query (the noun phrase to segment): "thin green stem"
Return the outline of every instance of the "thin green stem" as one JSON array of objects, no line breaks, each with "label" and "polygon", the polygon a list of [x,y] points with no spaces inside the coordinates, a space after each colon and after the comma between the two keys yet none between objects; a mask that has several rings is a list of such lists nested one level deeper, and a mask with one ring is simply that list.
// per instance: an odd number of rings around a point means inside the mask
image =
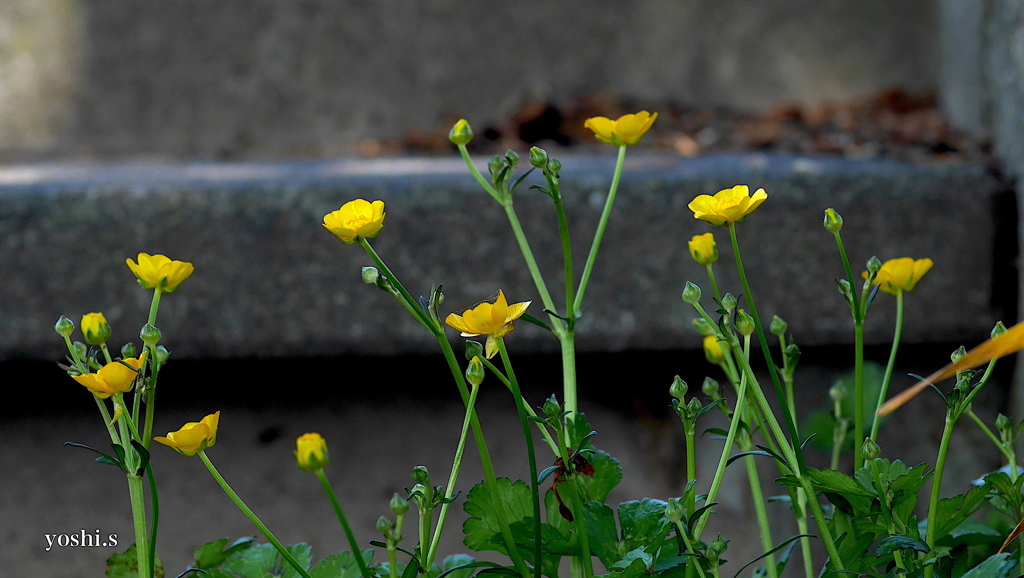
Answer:
[{"label": "thin green stem", "polygon": [[[890,535],[896,535],[897,531],[893,522],[890,501],[890,497],[885,485],[883,485],[877,459],[870,459],[870,466],[877,495],[881,502],[881,514]],[[894,559],[897,567],[901,572],[898,574],[906,574],[907,570],[906,566],[903,561],[902,554],[899,550],[894,550]]]},{"label": "thin green stem", "polygon": [[159,373],[161,367],[158,361],[156,346],[148,347],[149,355],[148,362],[151,368],[148,383],[144,380],[146,410],[145,421],[143,427],[144,433],[141,442],[145,448],[149,448],[153,438],[152,431],[154,426],[155,408],[155,398],[157,381]]},{"label": "thin green stem", "polygon": [[[934,549],[936,539],[937,527],[936,518],[940,496],[943,473],[952,433],[956,421],[951,409],[947,410],[944,428],[940,442],[930,495],[928,513],[926,535],[926,543],[930,549]],[[934,571],[934,566],[930,565],[925,568],[925,578],[931,578]]]},{"label": "thin green stem", "polygon": [[368,569],[357,541],[344,513],[341,505],[331,485],[322,469],[314,471],[330,501],[338,518],[357,564],[360,570],[360,574],[365,578],[372,578],[373,574]]},{"label": "thin green stem", "polygon": [[709,279],[713,292],[713,294],[717,302],[721,302],[721,296],[715,276],[713,272],[713,264],[707,264],[706,267]]},{"label": "thin green stem", "polygon": [[572,478],[573,484],[570,493],[570,499],[572,502],[572,509],[574,513],[574,523],[576,526],[581,548],[580,562],[582,563],[584,578],[592,578],[594,574],[591,550],[589,546],[589,537],[586,530],[586,526],[582,506],[582,491],[578,474],[574,474]]},{"label": "thin green stem", "polygon": [[854,417],[854,471],[859,471],[863,464],[863,458],[859,451],[859,445],[863,442],[865,425],[864,404],[864,327],[863,320],[855,321],[855,385],[854,398],[855,402]]},{"label": "thin green stem", "polygon": [[[771,534],[769,521],[756,462],[751,454],[743,457],[747,472],[751,493],[759,528],[763,551],[768,553],[774,546]],[[769,554],[766,558],[766,570],[769,578],[779,578],[774,554]],[[741,434],[740,446],[743,451],[753,451],[753,443],[749,438],[749,434]]]},{"label": "thin green stem", "polygon": [[224,479],[205,453],[205,450],[200,450],[198,454],[214,478],[228,496],[275,548],[286,562],[290,564],[303,578],[311,578],[307,572],[256,515],[241,499]]},{"label": "thin green stem", "polygon": [[465,163],[473,176],[484,189],[496,200],[500,203],[502,201],[500,193],[487,181],[477,169],[471,158],[465,145],[458,145],[458,148]]},{"label": "thin green stem", "polygon": [[[903,291],[898,289],[896,297],[897,308],[894,334],[890,356],[888,361],[877,401],[871,411],[872,415],[885,401],[890,383],[894,367],[897,352],[900,341],[904,315],[904,308]],[[876,416],[873,420],[871,428],[870,439],[874,442],[877,438],[880,421]]]},{"label": "thin green stem", "polygon": [[[983,432],[998,449],[1003,456],[1009,461],[1015,459],[1013,452],[1006,447],[1002,442],[981,419],[973,411],[973,409],[968,409],[965,413]],[[1011,479],[1016,478],[1016,473],[1011,469]]]},{"label": "thin green stem", "polygon": [[[535,421],[534,423],[545,439],[554,456],[559,456],[561,455],[557,444],[546,427],[542,424]],[[510,392],[512,392],[511,384],[504,374],[487,359],[482,359],[483,364],[497,377]],[[530,417],[538,417],[534,409],[524,402],[524,407]]]},{"label": "thin green stem", "polygon": [[[510,198],[507,202],[502,203],[512,230],[525,260],[529,271],[545,308],[550,312],[554,313],[557,309],[552,298],[541,273]],[[549,314],[552,324],[552,328],[557,330],[556,335],[563,330],[564,322],[553,315]]]},{"label": "thin green stem", "polygon": [[398,290],[401,297],[399,300],[405,308],[433,334],[437,335],[440,331],[443,335],[443,330],[436,326],[435,322],[430,317],[427,312],[420,307],[417,300],[412,297],[383,261],[365,238],[359,238],[359,243],[375,263],[386,276],[393,286]]},{"label": "thin green stem", "polygon": [[575,318],[573,314],[575,310],[574,299],[575,290],[571,242],[566,215],[557,179],[552,176],[548,170],[544,171],[555,207],[558,221],[558,227],[563,253],[566,299],[565,314],[568,319],[567,328],[571,330],[574,325]]},{"label": "thin green stem", "polygon": [[151,524],[150,539],[149,562],[151,575],[155,575],[155,548],[157,537],[159,517],[159,501],[158,497],[157,486],[153,472],[151,463],[146,463],[146,473],[149,481],[150,505],[152,520]]},{"label": "thin green stem", "polygon": [[678,534],[682,539],[686,548],[687,553],[691,554],[690,561],[687,562],[687,569],[689,570],[691,563],[695,567],[697,572],[702,578],[707,578],[698,560],[698,555],[694,549],[692,542],[689,538],[681,521],[674,522]]},{"label": "thin green stem", "polygon": [[606,201],[595,234],[574,301],[576,311],[570,312],[569,317],[574,316],[580,309],[585,293],[597,256],[616,196],[626,152],[626,145],[621,145],[619,148],[615,171]]},{"label": "thin green stem", "polygon": [[147,324],[156,326],[157,315],[163,290],[159,288],[155,288],[149,312]]},{"label": "thin green stem", "polygon": [[578,411],[577,381],[574,338],[575,334],[575,328],[569,328],[559,337],[560,343],[563,374],[563,401],[565,409],[570,412],[567,416],[567,420],[571,420],[573,415]]},{"label": "thin green stem", "polygon": [[[684,429],[686,448],[686,461],[687,483],[696,480],[696,462],[695,439],[695,422],[691,421],[690,423],[685,423]],[[689,492],[687,496],[686,509],[687,518],[691,517],[695,509],[695,492]]]},{"label": "thin green stem", "polygon": [[454,492],[455,486],[459,473],[471,420],[480,386],[473,385],[471,390],[452,468],[445,492],[445,501],[441,506],[438,522],[428,548],[423,567],[428,572],[431,567],[439,545],[440,539]]},{"label": "thin green stem", "polygon": [[[128,480],[129,492],[133,518],[139,578],[151,578],[153,575],[151,571],[150,541],[147,535],[147,529],[144,492],[141,476],[130,473],[127,476]],[[126,452],[131,451],[131,448],[126,448]]]}]

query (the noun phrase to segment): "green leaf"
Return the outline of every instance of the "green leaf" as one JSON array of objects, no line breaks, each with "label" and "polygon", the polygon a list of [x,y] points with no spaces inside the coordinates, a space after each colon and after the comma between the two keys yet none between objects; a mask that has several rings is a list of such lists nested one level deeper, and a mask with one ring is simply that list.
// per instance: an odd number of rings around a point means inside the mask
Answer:
[{"label": "green leaf", "polygon": [[230,547],[224,548],[228,545],[229,538],[224,538],[204,544],[194,551],[195,567],[205,570],[220,566],[228,557],[253,545],[254,538],[250,537],[245,537],[236,541]]},{"label": "green leaf", "polygon": [[973,569],[963,575],[962,578],[1007,578],[1016,565],[1016,563],[1010,559],[1011,553],[994,554]]},{"label": "green leaf", "polygon": [[569,445],[572,450],[585,449],[596,449],[594,445],[589,441],[589,437],[594,430],[592,428],[585,414],[578,412],[571,417],[571,426],[569,429]]},{"label": "green leaf", "polygon": [[1006,473],[1000,472],[985,475],[984,482],[991,486],[992,490],[1004,501],[1008,510],[1012,512],[1020,512],[1024,499],[1020,490],[1014,483]]},{"label": "green leaf", "polygon": [[998,531],[982,523],[970,518],[968,518],[948,534],[947,540],[957,544],[975,545],[984,544],[999,544],[1003,541],[1004,535]]},{"label": "green leaf", "polygon": [[645,569],[651,567],[653,564],[653,557],[642,548],[636,548],[627,552],[622,559],[614,563],[609,569],[625,569],[631,566],[635,562],[640,561]]},{"label": "green leaf", "polygon": [[839,471],[827,469],[808,468],[808,474],[817,489],[823,492],[827,499],[839,509],[849,514],[860,516],[870,513],[871,504],[875,497],[874,493],[867,490],[851,477]]},{"label": "green leaf", "polygon": [[222,567],[226,571],[241,575],[244,578],[264,578],[274,571],[279,554],[272,544],[260,544],[252,546],[229,557],[223,562]]},{"label": "green leaf", "polygon": [[463,523],[464,545],[476,551],[497,551],[509,555],[495,510],[499,504],[503,509],[506,522],[510,525],[532,517],[532,497],[530,489],[523,481],[519,480],[514,483],[509,479],[503,477],[496,480],[496,495],[492,495],[491,489],[486,482],[479,483],[473,487],[467,496],[463,508],[470,517]]},{"label": "green leaf", "polygon": [[590,476],[579,475],[577,479],[583,495],[582,503],[593,501],[604,502],[609,494],[621,481],[623,472],[618,460],[607,453],[599,450],[583,454],[594,468],[594,475]]},{"label": "green leaf", "polygon": [[[342,578],[359,578],[361,575],[361,570],[354,557],[350,555]],[[367,549],[362,551],[362,557],[367,567],[372,569],[371,563],[375,552],[373,549]]]},{"label": "green leaf", "polygon": [[[284,547],[288,551],[303,570],[308,572],[312,562],[312,549],[308,544],[302,543]],[[280,573],[283,578],[299,578],[301,576],[290,563],[281,557],[279,561]]]},{"label": "green leaf", "polygon": [[914,550],[927,553],[930,549],[927,544],[918,539],[913,538],[905,535],[893,535],[882,539],[879,543],[875,555],[880,557],[898,550]]},{"label": "green leaf", "polygon": [[441,566],[443,572],[447,572],[446,576],[449,578],[470,578],[473,573],[473,568],[468,566],[476,561],[474,557],[464,554],[449,555],[443,560]]},{"label": "green leaf", "polygon": [[631,501],[620,504],[618,508],[618,515],[622,533],[622,541],[627,551],[648,545],[660,532],[662,528],[661,520],[667,503],[660,500],[645,498],[640,501]]},{"label": "green leaf", "polygon": [[591,501],[583,506],[583,517],[591,552],[596,555],[606,568],[621,558],[622,554],[618,546],[618,535],[613,510],[608,505],[595,501]]},{"label": "green leaf", "polygon": [[[976,512],[982,506],[989,491],[989,486],[987,485],[974,487],[965,494],[961,494],[950,498],[939,500],[936,516],[936,531],[935,536],[937,540],[947,535],[964,521]],[[929,519],[928,524],[933,523]]]},{"label": "green leaf", "polygon": [[[136,547],[134,543],[123,553],[111,555],[106,561],[107,569],[105,574],[107,578],[138,578],[138,568]],[[154,571],[154,578],[164,578],[164,570],[158,556],[157,555]]]}]

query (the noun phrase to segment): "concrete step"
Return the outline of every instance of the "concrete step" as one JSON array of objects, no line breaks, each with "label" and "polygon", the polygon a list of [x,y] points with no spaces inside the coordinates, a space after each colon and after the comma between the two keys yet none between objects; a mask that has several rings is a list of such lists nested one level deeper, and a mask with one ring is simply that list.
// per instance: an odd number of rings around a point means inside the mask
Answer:
[{"label": "concrete step", "polygon": [[[444,312],[465,309],[501,288],[513,301],[534,300],[530,312],[541,317],[541,304],[500,206],[480,190],[458,158],[385,158],[292,163],[60,164],[0,167],[0,264],[6,280],[0,286],[0,358],[60,358],[62,346],[51,326],[62,313],[74,319],[90,311],[104,311],[114,330],[113,345],[135,339],[146,317],[151,293],[138,288],[124,261],[142,251],[194,262],[196,273],[175,293],[164,297],[158,321],[166,344],[178,357],[311,356],[347,353],[392,354],[435,351],[433,339],[386,294],[360,282],[360,267],[372,263],[359,247],[343,245],[320,225],[323,215],[355,197],[385,200],[388,218],[373,246],[413,294],[427,293],[432,284],[444,284]],[[587,294],[577,336],[581,351],[699,348],[691,309],[679,297],[688,279],[705,288],[705,307],[714,309],[704,269],[691,260],[685,245],[692,235],[715,231],[723,259],[715,270],[724,292],[743,293],[732,269],[727,231],[694,219],[686,205],[695,197],[741,183],[765,188],[770,198],[736,230],[761,317],[783,316],[800,345],[823,345],[852,342],[852,323],[833,280],[845,276],[832,236],[821,225],[824,208],[833,206],[846,219],[843,237],[856,273],[868,258],[931,257],[936,266],[906,299],[905,341],[980,341],[996,320],[1014,321],[1016,297],[1016,204],[1005,185],[979,166],[918,167],[892,161],[804,158],[751,154],[685,159],[663,153],[630,154],[615,209]],[[577,277],[581,270],[614,168],[614,156],[561,155],[563,196],[570,221]],[[562,265],[554,212],[549,198],[524,186],[540,180],[529,176],[517,193],[516,208],[557,303],[564,292],[557,283]],[[894,299],[880,293],[866,327],[869,344],[891,338]],[[522,323],[508,340],[511,349],[535,352],[554,351],[558,343],[539,328]]]}]

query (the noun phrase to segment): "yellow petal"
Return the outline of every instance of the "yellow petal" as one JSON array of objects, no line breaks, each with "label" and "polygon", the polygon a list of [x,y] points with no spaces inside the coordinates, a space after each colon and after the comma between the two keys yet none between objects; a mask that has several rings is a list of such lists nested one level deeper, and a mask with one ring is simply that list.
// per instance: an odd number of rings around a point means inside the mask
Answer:
[{"label": "yellow petal", "polygon": [[505,322],[509,323],[521,317],[526,311],[532,301],[528,301],[509,305],[507,313],[505,317]]},{"label": "yellow petal", "polygon": [[454,313],[450,313],[446,318],[445,323],[459,331],[465,336],[474,336],[479,334],[466,335],[470,332],[462,317]]},{"label": "yellow petal", "polygon": [[607,117],[594,117],[585,121],[584,127],[592,131],[597,139],[607,144],[613,144],[612,135],[615,129],[615,123]]}]

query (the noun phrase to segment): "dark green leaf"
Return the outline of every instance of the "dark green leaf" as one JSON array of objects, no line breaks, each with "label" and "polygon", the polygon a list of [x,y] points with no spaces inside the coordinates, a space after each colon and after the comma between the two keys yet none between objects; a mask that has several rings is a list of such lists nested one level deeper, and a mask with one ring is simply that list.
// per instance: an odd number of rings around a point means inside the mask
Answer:
[{"label": "dark green leaf", "polygon": [[464,542],[467,547],[477,551],[493,550],[508,555],[508,551],[496,513],[496,507],[503,507],[505,520],[510,525],[532,517],[532,492],[523,481],[519,480],[514,483],[507,478],[496,478],[496,496],[487,483],[480,483],[474,486],[469,493],[463,507],[470,517],[463,523]]},{"label": "dark green leaf", "polygon": [[983,562],[962,576],[962,578],[1007,578],[1017,564],[1010,558],[1012,554],[1006,553],[999,553],[991,556]]},{"label": "dark green leaf", "polygon": [[551,466],[544,469],[538,476],[538,484],[543,483],[547,478],[549,476],[553,473],[561,469],[561,466]]},{"label": "dark green leaf", "polygon": [[583,506],[583,517],[591,552],[598,557],[601,562],[606,568],[620,559],[622,555],[618,548],[618,535],[613,510],[607,505],[596,501],[592,501]]},{"label": "dark green leaf", "polygon": [[918,539],[913,538],[905,535],[893,535],[882,539],[879,543],[875,555],[880,557],[898,550],[914,550],[927,553],[930,549],[927,544]]},{"label": "dark green leaf", "polygon": [[643,500],[624,502],[618,506],[618,515],[622,533],[622,540],[627,551],[648,545],[658,534],[661,530],[661,522],[667,502],[659,500],[644,498]]},{"label": "dark green leaf", "polygon": [[525,321],[543,328],[550,332],[553,332],[552,328],[548,325],[542,321],[535,317],[529,314],[523,314],[520,318]]},{"label": "dark green leaf", "polygon": [[271,543],[254,545],[227,558],[222,565],[223,569],[232,573],[239,574],[245,578],[263,578],[274,571],[279,554]]},{"label": "dark green leaf", "polygon": [[596,451],[585,454],[586,458],[594,468],[594,475],[590,476],[579,475],[575,478],[582,491],[583,496],[582,503],[593,501],[604,502],[611,491],[618,485],[622,478],[622,470],[617,459],[602,451]]},{"label": "dark green leaf", "polygon": [[739,459],[746,456],[758,456],[773,457],[772,454],[765,451],[758,450],[749,451],[740,453],[732,456],[727,460],[727,466]]},{"label": "dark green leaf", "polygon": [[[285,546],[286,552],[287,550],[303,570],[308,572],[312,562],[312,551],[310,545],[303,543],[293,545]],[[279,561],[280,575],[284,578],[300,578],[301,576],[290,563],[281,557]]]},{"label": "dark green leaf", "polygon": [[220,566],[228,557],[253,545],[254,538],[250,537],[245,537],[236,541],[229,547],[225,548],[229,540],[225,538],[204,544],[194,551],[195,567],[202,569],[208,569]]},{"label": "dark green leaf", "polygon": [[752,560],[740,568],[734,576],[734,578],[737,578],[742,571],[759,560],[764,558],[776,552],[799,539],[803,537],[809,537],[813,538],[817,536],[806,534],[808,535],[798,535],[791,537],[765,553]]},{"label": "dark green leaf", "polygon": [[[965,494],[961,494],[950,498],[939,500],[936,516],[937,522],[935,537],[940,539],[949,533],[977,511],[983,505],[990,486],[986,485],[974,487]],[[928,524],[932,524],[932,520],[928,520]]]},{"label": "dark green leaf", "polygon": [[[111,555],[106,561],[107,569],[105,575],[108,578],[138,578],[138,557],[134,542],[124,553]],[[164,570],[157,555],[154,571],[154,578],[164,578]]]}]

